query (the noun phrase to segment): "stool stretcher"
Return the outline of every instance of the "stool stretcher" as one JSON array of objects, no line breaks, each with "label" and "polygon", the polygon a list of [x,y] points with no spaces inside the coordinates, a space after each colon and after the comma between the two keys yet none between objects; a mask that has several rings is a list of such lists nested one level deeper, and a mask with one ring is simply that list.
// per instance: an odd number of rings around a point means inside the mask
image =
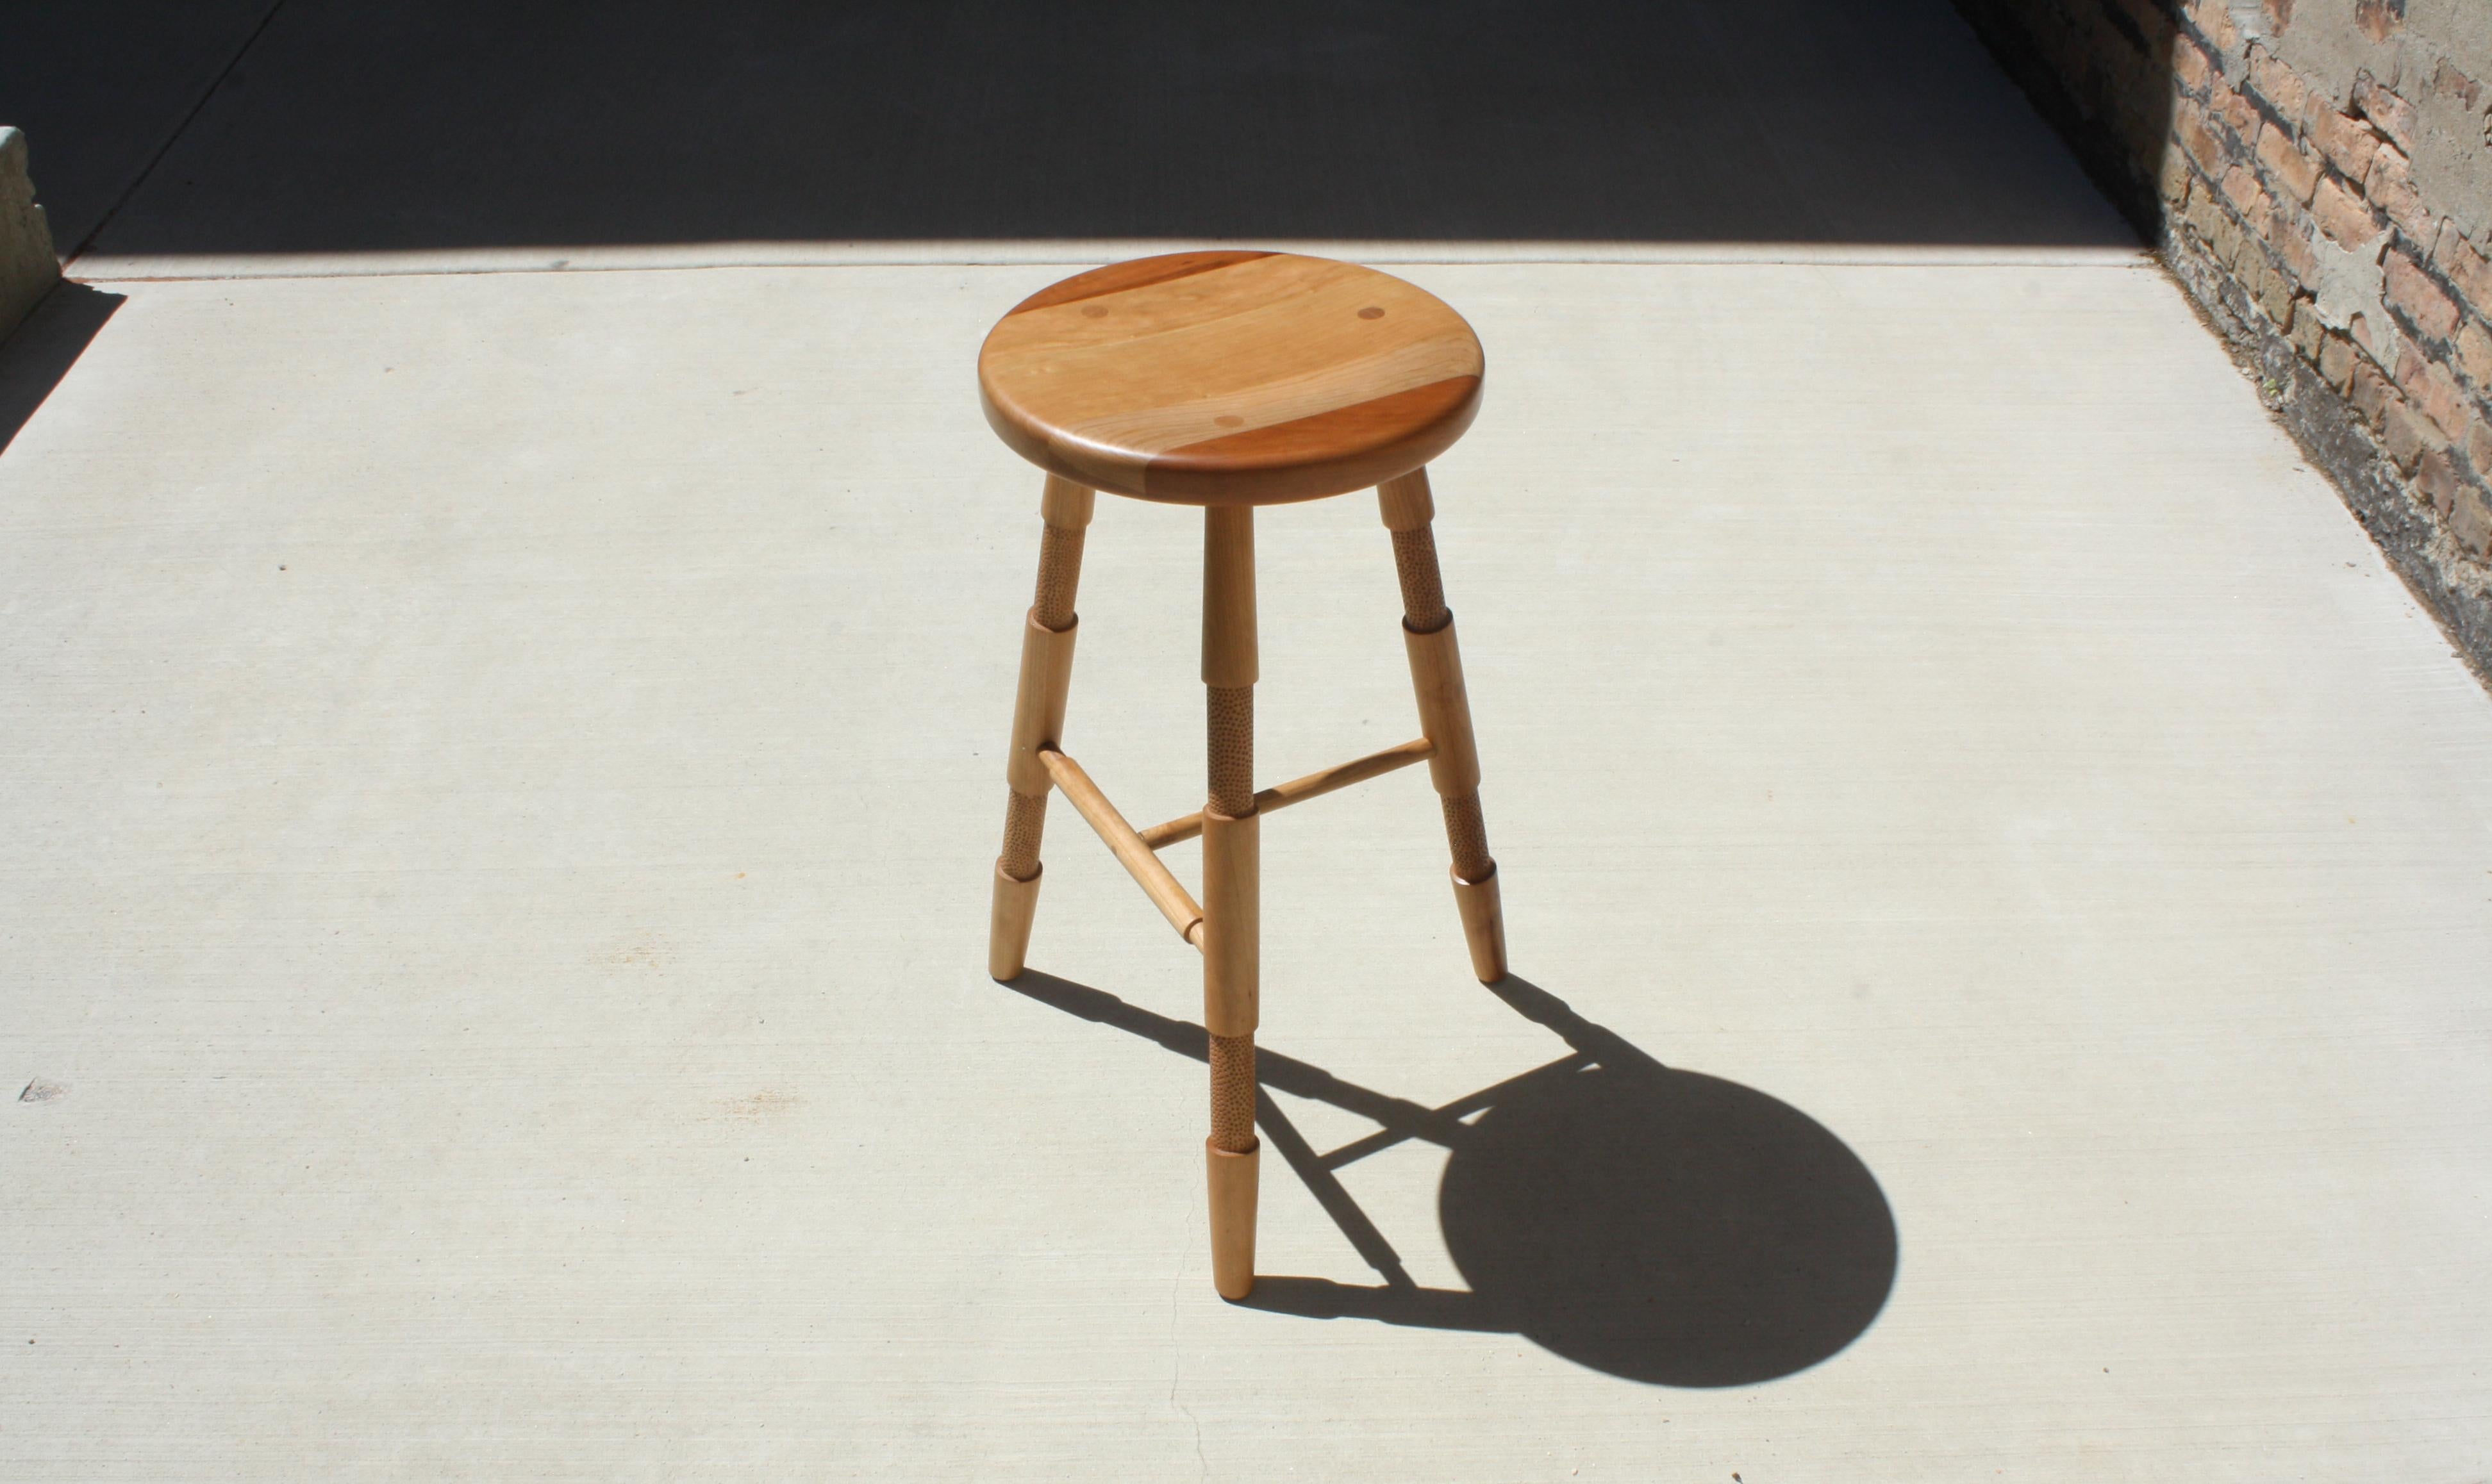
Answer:
[{"label": "stool stretcher", "polygon": [[1204,912],[1083,769],[1069,756],[1051,748],[1038,754],[1053,785],[1089,824],[1184,939],[1200,948]]},{"label": "stool stretcher", "polygon": [[[1253,797],[1255,814],[1263,814],[1334,791],[1430,758],[1436,744],[1423,737],[1258,791]],[[1154,851],[1194,838],[1202,832],[1203,815],[1199,812],[1139,831],[1139,839]]]}]

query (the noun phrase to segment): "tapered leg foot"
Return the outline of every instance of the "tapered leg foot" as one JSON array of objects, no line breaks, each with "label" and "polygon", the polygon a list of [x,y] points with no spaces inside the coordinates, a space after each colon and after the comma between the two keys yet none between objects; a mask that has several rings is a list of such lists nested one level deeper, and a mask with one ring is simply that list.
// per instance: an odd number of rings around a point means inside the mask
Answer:
[{"label": "tapered leg foot", "polygon": [[991,916],[990,975],[1000,983],[1015,978],[1024,970],[1044,868],[1038,866],[1027,879],[1012,877],[999,858],[995,869]]},{"label": "tapered leg foot", "polygon": [[1451,875],[1459,913],[1474,973],[1484,983],[1494,983],[1507,975],[1507,963],[1496,863],[1490,854],[1479,794],[1480,767],[1452,612],[1446,605],[1432,531],[1433,500],[1424,468],[1380,486],[1380,508],[1392,538],[1405,608],[1404,637],[1423,732],[1435,747],[1430,758],[1431,779],[1439,793],[1452,860]]},{"label": "tapered leg foot", "polygon": [[989,966],[992,977],[1006,982],[1024,971],[1042,873],[1040,851],[1051,782],[1039,753],[1057,741],[1064,720],[1078,623],[1074,608],[1084,533],[1095,504],[1094,492],[1050,475],[1042,496],[1043,539],[1034,601],[1024,625],[1023,654],[1006,772],[1010,789],[1002,851],[996,862],[991,915]]},{"label": "tapered leg foot", "polygon": [[1477,881],[1465,880],[1458,872],[1449,872],[1468,952],[1477,978],[1484,984],[1493,984],[1506,976],[1507,965],[1500,902],[1494,863],[1485,878]]},{"label": "tapered leg foot", "polygon": [[1260,1146],[1242,1151],[1224,1150],[1206,1140],[1209,1218],[1215,1289],[1223,1298],[1233,1301],[1248,1298],[1254,1290]]}]

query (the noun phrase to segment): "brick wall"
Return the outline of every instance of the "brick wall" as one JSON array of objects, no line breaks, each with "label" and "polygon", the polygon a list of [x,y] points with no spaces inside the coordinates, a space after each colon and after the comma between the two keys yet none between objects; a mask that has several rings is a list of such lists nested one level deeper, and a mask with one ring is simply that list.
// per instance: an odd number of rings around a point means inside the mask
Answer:
[{"label": "brick wall", "polygon": [[2135,222],[2258,380],[2265,397],[2477,667],[2492,674],[2492,0],[1956,0],[1959,8]]}]

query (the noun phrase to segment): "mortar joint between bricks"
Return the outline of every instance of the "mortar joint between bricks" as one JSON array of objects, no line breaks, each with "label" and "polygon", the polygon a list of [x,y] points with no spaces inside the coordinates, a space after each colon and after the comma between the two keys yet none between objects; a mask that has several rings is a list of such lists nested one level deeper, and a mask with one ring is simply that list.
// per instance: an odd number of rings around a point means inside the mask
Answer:
[{"label": "mortar joint between bricks", "polygon": [[2238,90],[2251,104],[2253,109],[2267,122],[2276,127],[2287,138],[2299,143],[2300,127],[2298,122],[2290,120],[2245,76]]}]

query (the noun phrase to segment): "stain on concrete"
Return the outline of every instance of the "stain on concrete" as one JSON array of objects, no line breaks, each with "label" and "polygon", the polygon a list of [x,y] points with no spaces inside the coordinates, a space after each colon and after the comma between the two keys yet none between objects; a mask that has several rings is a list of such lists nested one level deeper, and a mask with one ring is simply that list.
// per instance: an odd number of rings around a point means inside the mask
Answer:
[{"label": "stain on concrete", "polygon": [[770,1089],[764,1089],[747,1097],[723,1100],[718,1105],[724,1116],[739,1121],[756,1122],[790,1112],[802,1103],[801,1097]]}]

